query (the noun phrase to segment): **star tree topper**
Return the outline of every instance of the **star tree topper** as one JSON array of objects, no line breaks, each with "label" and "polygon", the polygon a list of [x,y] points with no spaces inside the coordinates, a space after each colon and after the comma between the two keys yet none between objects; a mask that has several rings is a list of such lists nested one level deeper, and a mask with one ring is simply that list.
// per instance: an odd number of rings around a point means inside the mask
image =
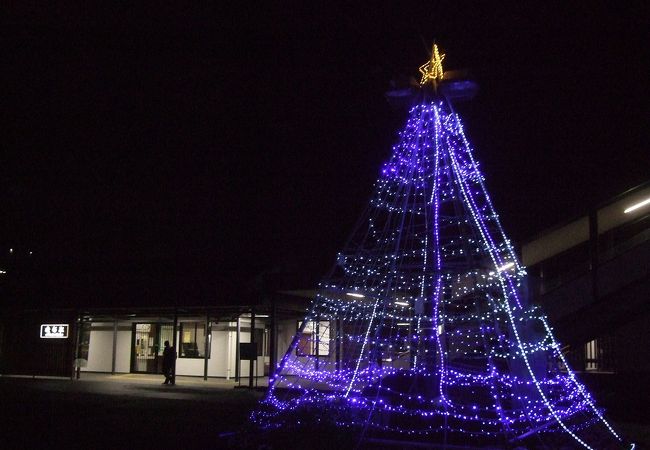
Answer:
[{"label": "star tree topper", "polygon": [[445,58],[445,54],[440,55],[437,45],[433,44],[431,59],[424,65],[420,66],[419,70],[422,75],[420,85],[423,85],[430,81],[436,86],[436,82],[443,79],[443,71],[442,62]]}]

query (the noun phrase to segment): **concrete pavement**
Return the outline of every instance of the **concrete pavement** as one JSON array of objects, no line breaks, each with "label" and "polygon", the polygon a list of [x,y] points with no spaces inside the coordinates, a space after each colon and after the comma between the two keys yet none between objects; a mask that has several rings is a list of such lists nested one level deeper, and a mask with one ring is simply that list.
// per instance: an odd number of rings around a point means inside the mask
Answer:
[{"label": "concrete pavement", "polygon": [[[0,379],[13,380],[19,383],[34,380],[36,383],[30,383],[30,388],[42,391],[69,393],[79,393],[127,396],[151,398],[186,400],[219,401],[220,396],[216,395],[219,391],[230,390],[240,386],[240,383],[230,380],[215,378],[202,379],[198,377],[176,376],[176,385],[163,385],[164,376],[160,375],[142,374],[119,374],[113,375],[101,373],[82,373],[79,379],[71,380],[67,378],[2,375]],[[268,377],[257,380],[259,388],[265,388],[268,384]],[[242,378],[241,383],[242,388],[248,387],[248,379]]]},{"label": "concrete pavement", "polygon": [[233,388],[238,384],[231,380],[178,377],[175,386],[161,385],[163,376],[127,374],[114,375],[102,374],[82,374],[80,380],[61,378],[0,376],[0,407],[2,419],[0,423],[1,448],[16,449],[66,448],[70,449],[135,448],[141,449],[192,448],[224,448],[228,445],[218,437],[222,433],[235,431],[248,421],[249,414],[263,395],[261,391]]}]

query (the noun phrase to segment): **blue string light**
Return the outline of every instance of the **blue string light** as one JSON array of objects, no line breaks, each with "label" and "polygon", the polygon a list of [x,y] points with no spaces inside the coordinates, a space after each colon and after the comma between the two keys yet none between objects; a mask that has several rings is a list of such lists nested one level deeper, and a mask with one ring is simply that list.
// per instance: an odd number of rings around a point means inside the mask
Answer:
[{"label": "blue string light", "polygon": [[435,99],[412,108],[390,159],[382,167],[373,197],[359,228],[353,234],[347,247],[338,255],[336,268],[322,283],[305,319],[320,335],[298,332],[272,378],[267,396],[252,417],[261,427],[271,429],[299,423],[306,409],[334,419],[339,426],[374,433],[395,434],[417,438],[488,442],[523,441],[529,436],[567,436],[582,447],[594,450],[605,435],[618,446],[623,442],[568,365],[541,309],[528,303],[525,285],[526,273],[500,223],[459,118],[445,101]]}]

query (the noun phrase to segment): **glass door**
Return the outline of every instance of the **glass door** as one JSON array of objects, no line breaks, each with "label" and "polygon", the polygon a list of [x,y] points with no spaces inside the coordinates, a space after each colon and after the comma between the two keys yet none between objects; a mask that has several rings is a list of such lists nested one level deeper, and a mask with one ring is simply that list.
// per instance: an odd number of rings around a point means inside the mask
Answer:
[{"label": "glass door", "polygon": [[159,324],[159,331],[157,339],[157,349],[158,353],[157,366],[157,373],[162,373],[162,366],[164,346],[164,341],[169,341],[171,347],[173,344],[173,324]]},{"label": "glass door", "polygon": [[168,340],[173,346],[173,324],[147,323],[134,323],[133,328],[132,353],[132,360],[131,372],[136,373],[150,373],[155,374],[162,373],[162,356],[164,348],[164,341]]}]

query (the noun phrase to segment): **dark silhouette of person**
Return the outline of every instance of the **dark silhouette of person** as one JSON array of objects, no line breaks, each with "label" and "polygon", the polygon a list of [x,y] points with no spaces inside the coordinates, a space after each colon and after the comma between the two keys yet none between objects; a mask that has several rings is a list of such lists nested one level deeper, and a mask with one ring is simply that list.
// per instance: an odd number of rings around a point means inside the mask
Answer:
[{"label": "dark silhouette of person", "polygon": [[174,347],[170,347],[170,343],[167,339],[164,343],[162,367],[163,374],[165,375],[165,380],[163,384],[167,385],[168,384],[174,385],[175,383],[174,376],[173,376],[176,353]]}]

